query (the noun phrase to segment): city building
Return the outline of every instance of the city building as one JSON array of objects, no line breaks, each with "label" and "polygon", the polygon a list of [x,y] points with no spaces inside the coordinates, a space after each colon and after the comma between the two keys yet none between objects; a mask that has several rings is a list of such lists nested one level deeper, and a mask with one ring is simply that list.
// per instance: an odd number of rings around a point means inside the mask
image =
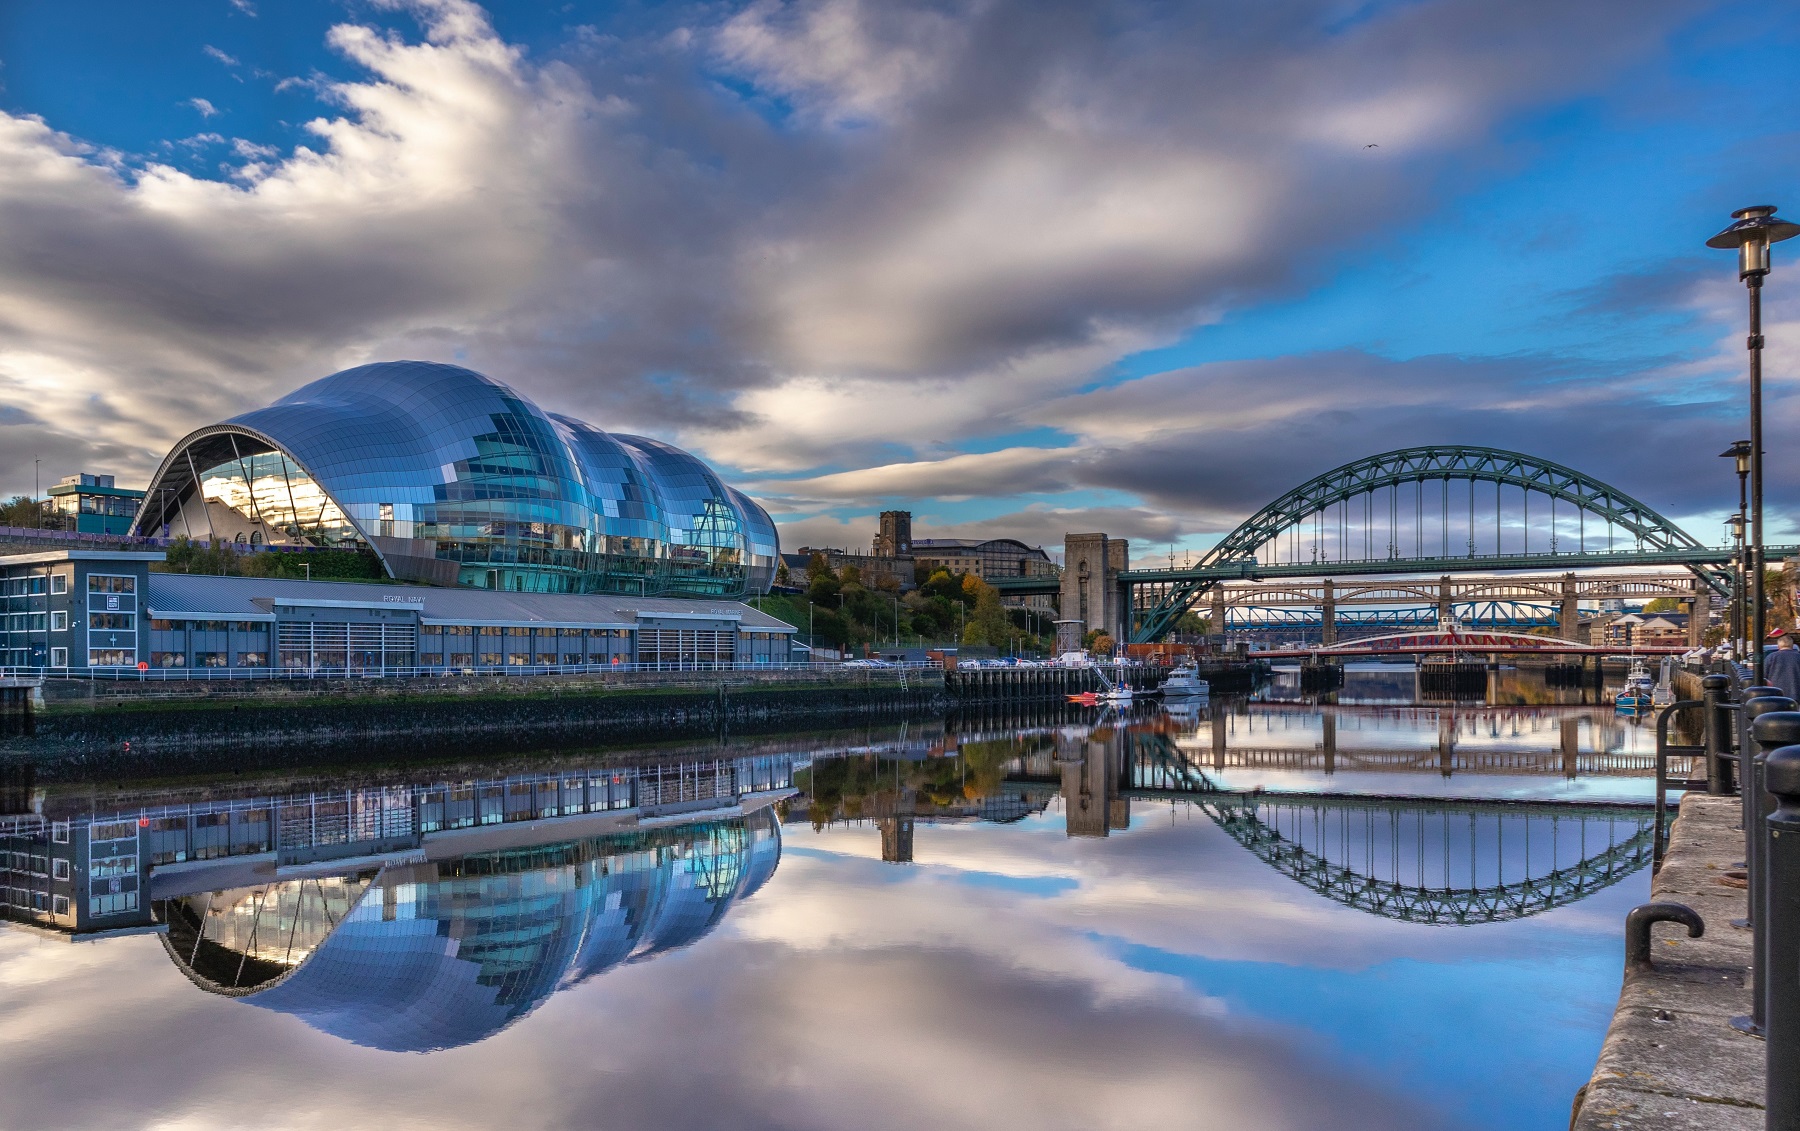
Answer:
[{"label": "city building", "polygon": [[518,592],[373,583],[308,581],[155,572],[161,552],[58,550],[0,557],[0,586],[6,610],[0,624],[0,664],[57,669],[278,669],[292,673],[385,668],[506,669],[645,663],[690,665],[786,663],[794,627],[738,601]]},{"label": "city building", "polygon": [[822,556],[828,568],[838,572],[850,565],[858,570],[863,584],[871,588],[882,587],[882,578],[891,578],[901,592],[916,588],[916,574],[912,558],[854,554],[844,550],[825,547],[801,547],[797,554],[783,556],[789,567],[790,584],[803,587],[806,583],[806,574],[814,555]]},{"label": "city building", "polygon": [[873,554],[878,557],[912,557],[911,511],[882,511],[879,517],[879,530],[873,544]]},{"label": "city building", "polygon": [[517,592],[736,597],[768,591],[779,551],[776,529],[764,510],[688,453],[653,439],[608,433],[580,420],[544,411],[510,387],[463,367],[400,360],[361,366],[313,382],[264,407],[197,430],[178,442],[155,473],[134,528],[137,535],[189,537],[248,544],[367,547],[394,579]]},{"label": "city building", "polygon": [[145,494],[144,491],[115,487],[114,476],[80,473],[66,477],[48,490],[49,508],[64,517],[64,529],[90,534],[129,535]]},{"label": "city building", "polygon": [[1654,613],[1637,612],[1604,619],[1601,643],[1609,645],[1664,646],[1688,646],[1688,614],[1671,612]]},{"label": "city building", "polygon": [[[1013,538],[988,539],[913,539],[911,543],[916,575],[923,581],[940,569],[956,574],[965,573],[987,580],[1018,577],[1055,578],[1062,572],[1041,547],[1031,547]],[[1006,597],[1003,603],[1049,615],[1055,608],[1055,599],[1048,595]]]}]

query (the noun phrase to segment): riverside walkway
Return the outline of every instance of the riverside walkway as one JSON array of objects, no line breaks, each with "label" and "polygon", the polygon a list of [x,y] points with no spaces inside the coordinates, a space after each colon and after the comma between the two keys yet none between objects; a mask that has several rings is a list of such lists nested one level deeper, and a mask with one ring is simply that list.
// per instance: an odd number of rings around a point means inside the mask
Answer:
[{"label": "riverside walkway", "polygon": [[1590,1081],[1577,1097],[1570,1131],[1599,1131],[1650,1127],[1685,1131],[1762,1131],[1764,1124],[1764,1042],[1731,1028],[1730,1019],[1750,1012],[1751,931],[1730,925],[1747,914],[1745,891],[1722,882],[1744,851],[1739,798],[1690,793],[1683,798],[1665,859],[1653,882],[1653,900],[1686,903],[1705,921],[1705,936],[1691,940],[1681,926],[1665,922],[1652,927],[1652,966],[1626,969],[1619,1004]]}]

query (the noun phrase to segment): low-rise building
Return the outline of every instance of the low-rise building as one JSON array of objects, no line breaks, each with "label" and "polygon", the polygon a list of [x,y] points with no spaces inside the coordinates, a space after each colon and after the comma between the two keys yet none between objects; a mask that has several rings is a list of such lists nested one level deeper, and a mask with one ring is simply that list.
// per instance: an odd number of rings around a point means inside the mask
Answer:
[{"label": "low-rise building", "polygon": [[113,475],[79,473],[64,478],[47,492],[51,509],[63,516],[64,528],[82,533],[128,536],[147,492],[117,487]]},{"label": "low-rise building", "polygon": [[492,669],[638,663],[696,665],[786,662],[795,628],[740,601],[512,592],[384,584],[212,576],[151,571],[159,552],[61,550],[0,557],[4,615],[0,622],[0,665],[54,669],[278,669],[288,673],[395,668]]}]

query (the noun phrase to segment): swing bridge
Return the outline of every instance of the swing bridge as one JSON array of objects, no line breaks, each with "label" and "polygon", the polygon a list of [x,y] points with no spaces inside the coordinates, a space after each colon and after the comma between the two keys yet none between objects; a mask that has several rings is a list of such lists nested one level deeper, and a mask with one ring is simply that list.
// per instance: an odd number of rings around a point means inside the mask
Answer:
[{"label": "swing bridge", "polygon": [[[1480,626],[1553,628],[1565,639],[1575,639],[1581,601],[1668,596],[1699,612],[1692,632],[1697,639],[1713,596],[1731,597],[1733,549],[1705,545],[1648,505],[1604,482],[1551,460],[1483,446],[1439,445],[1404,448],[1356,460],[1308,480],[1261,508],[1192,564],[1130,569],[1127,543],[1101,535],[1068,535],[1062,578],[989,578],[1004,596],[1056,595],[1063,624],[1103,629],[1132,642],[1158,642],[1189,612],[1210,605],[1214,625],[1236,625],[1315,615],[1326,644],[1334,641],[1337,627],[1420,627],[1469,612]],[[1768,547],[1771,560],[1800,553],[1800,547]]]}]

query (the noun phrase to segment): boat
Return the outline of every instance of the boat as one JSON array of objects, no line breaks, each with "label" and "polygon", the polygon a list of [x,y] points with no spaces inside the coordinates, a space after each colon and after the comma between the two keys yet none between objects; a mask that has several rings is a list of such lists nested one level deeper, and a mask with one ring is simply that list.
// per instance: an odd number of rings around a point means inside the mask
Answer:
[{"label": "boat", "polygon": [[1614,705],[1617,713],[1634,714],[1649,710],[1654,706],[1655,692],[1655,681],[1640,659],[1634,659],[1625,679],[1623,689],[1615,696]]},{"label": "boat", "polygon": [[1166,702],[1175,699],[1189,700],[1203,700],[1209,698],[1210,690],[1208,682],[1199,678],[1197,665],[1184,664],[1173,669],[1157,690]]},{"label": "boat", "polygon": [[1105,705],[1128,705],[1134,701],[1134,690],[1122,681],[1115,683],[1107,677],[1102,667],[1095,665],[1092,669],[1101,681],[1104,689],[1100,691],[1090,691],[1072,694],[1067,697],[1070,702],[1086,706]]}]

